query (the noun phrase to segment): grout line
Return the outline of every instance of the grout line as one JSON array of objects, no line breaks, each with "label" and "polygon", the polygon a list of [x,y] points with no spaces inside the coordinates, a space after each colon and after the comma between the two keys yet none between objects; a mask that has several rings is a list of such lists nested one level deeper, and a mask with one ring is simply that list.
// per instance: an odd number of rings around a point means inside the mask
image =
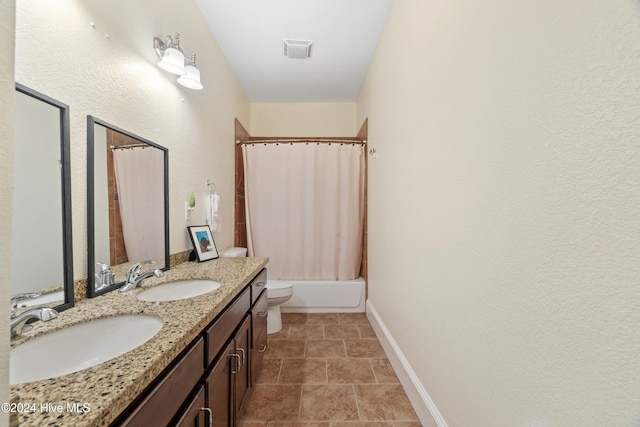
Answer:
[{"label": "grout line", "polygon": [[301,384],[300,389],[300,393],[299,404],[297,420],[299,423],[301,420],[301,412],[303,400],[304,388],[304,384]]},{"label": "grout line", "polygon": [[325,383],[328,384],[329,384],[328,371],[328,359],[326,358],[324,359],[325,369]]},{"label": "grout line", "polygon": [[284,362],[284,358],[281,358],[280,365],[280,366],[276,380],[276,384],[279,384],[280,378],[282,371]]},{"label": "grout line", "polygon": [[371,360],[372,358],[368,357],[370,358],[367,358],[372,371],[376,382],[374,383],[379,384],[380,384],[380,382],[377,376],[376,371],[373,365]]},{"label": "grout line", "polygon": [[361,421],[362,421],[362,419],[360,409],[359,401],[357,393],[355,386],[355,384],[352,384],[353,391],[355,399],[357,412],[358,414],[358,420]]}]

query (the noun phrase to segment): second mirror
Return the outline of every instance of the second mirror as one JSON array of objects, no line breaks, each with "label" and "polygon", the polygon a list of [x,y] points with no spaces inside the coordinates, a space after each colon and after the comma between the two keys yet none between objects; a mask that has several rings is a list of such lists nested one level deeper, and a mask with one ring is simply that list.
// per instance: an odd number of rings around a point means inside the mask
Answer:
[{"label": "second mirror", "polygon": [[164,147],[88,115],[87,179],[88,191],[88,266],[89,270],[88,297],[94,297],[119,287],[123,284],[127,270],[135,263],[146,260],[156,261],[152,268],[167,270],[169,266],[168,187],[168,150]]}]

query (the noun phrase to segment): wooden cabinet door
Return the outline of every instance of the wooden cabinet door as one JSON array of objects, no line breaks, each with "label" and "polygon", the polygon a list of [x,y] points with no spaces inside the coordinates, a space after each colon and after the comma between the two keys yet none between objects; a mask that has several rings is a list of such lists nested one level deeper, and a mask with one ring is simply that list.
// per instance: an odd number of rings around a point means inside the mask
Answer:
[{"label": "wooden cabinet door", "polygon": [[204,342],[203,338],[199,338],[184,351],[182,355],[178,357],[168,372],[162,374],[161,379],[146,395],[141,402],[136,403],[135,406],[123,421],[116,420],[113,425],[132,427],[140,427],[168,425],[175,416],[204,373],[203,365],[204,355]]},{"label": "wooden cabinet door", "polygon": [[244,319],[235,336],[235,348],[236,352],[240,357],[236,366],[235,373],[234,410],[234,415],[237,415],[241,409],[250,385],[250,371],[251,325],[251,318],[248,314]]},{"label": "wooden cabinet door", "polygon": [[231,373],[232,366],[236,366],[237,358],[235,351],[235,340],[232,339],[223,349],[213,367],[206,379],[206,396],[207,406],[212,412],[213,425],[209,427],[228,427],[233,425],[234,419],[232,415],[232,400],[233,392],[232,381],[235,377]]},{"label": "wooden cabinet door", "polygon": [[175,424],[176,427],[209,427],[209,417],[210,411],[206,408],[205,391],[204,386],[200,386],[195,395],[191,400],[189,404]]}]

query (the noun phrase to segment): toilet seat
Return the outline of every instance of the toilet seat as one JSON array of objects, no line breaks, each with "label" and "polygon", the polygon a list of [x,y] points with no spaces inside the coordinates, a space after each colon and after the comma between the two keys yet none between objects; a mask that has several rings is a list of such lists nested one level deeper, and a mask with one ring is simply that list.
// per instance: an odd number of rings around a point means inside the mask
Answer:
[{"label": "toilet seat", "polygon": [[267,294],[267,298],[277,298],[284,297],[292,295],[293,290],[293,286],[291,282],[279,280],[275,280],[269,279],[266,284]]}]

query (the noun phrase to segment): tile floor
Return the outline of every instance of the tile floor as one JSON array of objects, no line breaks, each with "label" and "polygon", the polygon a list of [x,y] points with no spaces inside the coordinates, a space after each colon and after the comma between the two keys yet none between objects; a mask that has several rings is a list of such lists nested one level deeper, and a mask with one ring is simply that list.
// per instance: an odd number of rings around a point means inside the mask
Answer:
[{"label": "tile floor", "polygon": [[283,318],[283,330],[269,336],[268,347],[260,374],[245,406],[239,422],[240,427],[417,427],[421,425],[379,343],[364,313],[345,314],[339,313],[305,314],[284,313]]}]

